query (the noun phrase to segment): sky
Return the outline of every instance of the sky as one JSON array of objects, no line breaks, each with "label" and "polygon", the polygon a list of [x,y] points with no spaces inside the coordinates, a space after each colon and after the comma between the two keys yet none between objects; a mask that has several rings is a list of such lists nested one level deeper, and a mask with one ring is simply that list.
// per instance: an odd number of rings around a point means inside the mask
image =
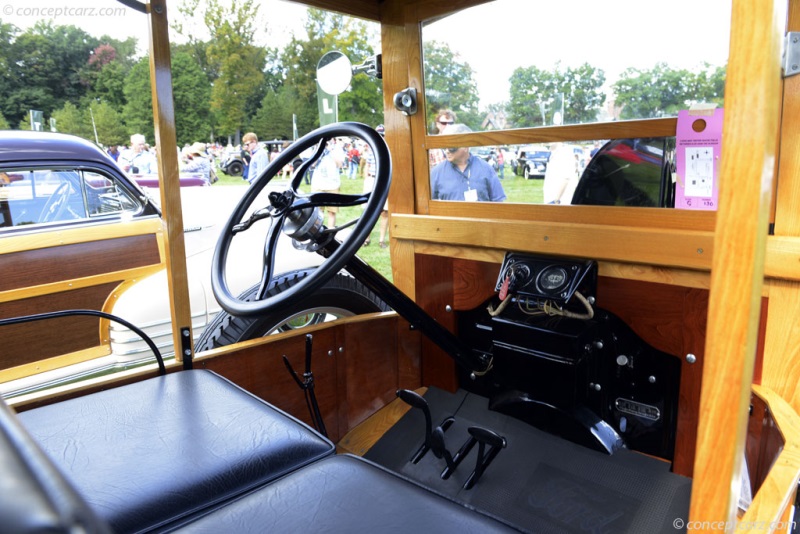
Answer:
[{"label": "sky", "polygon": [[[696,68],[705,61],[713,65],[725,65],[728,55],[730,0],[603,0],[499,0],[495,3],[482,5],[423,26],[423,39],[447,42],[475,71],[482,106],[508,100],[508,80],[515,68],[533,66],[550,71],[560,59],[562,67],[575,67],[585,62],[604,69],[610,83],[627,67],[651,68],[658,62],[665,62],[675,68]],[[98,37],[105,34],[121,39],[133,36],[138,39],[141,52],[146,50],[148,39],[146,16],[112,0],[0,0],[0,19],[23,28],[31,26],[39,20],[48,19],[59,25],[73,24]],[[268,29],[255,37],[265,46],[281,46],[295,33],[302,32],[305,19],[305,6],[281,0],[262,0],[258,25]],[[178,1],[169,1],[169,17],[176,17]],[[180,42],[181,37],[171,30],[171,39]],[[356,63],[363,58],[350,58]],[[381,43],[373,43],[377,50]]]},{"label": "sky", "polygon": [[657,62],[665,62],[675,68],[693,69],[704,61],[719,66],[727,63],[731,12],[730,0],[605,0],[601,2],[597,0],[500,0],[493,4],[481,5],[423,26],[423,41],[432,40],[449,43],[452,50],[459,52],[476,73],[483,105],[508,100],[508,80],[515,68],[534,66],[544,70],[551,70],[559,59],[563,67],[576,67],[586,62],[604,70],[611,82],[627,67],[651,69]]}]

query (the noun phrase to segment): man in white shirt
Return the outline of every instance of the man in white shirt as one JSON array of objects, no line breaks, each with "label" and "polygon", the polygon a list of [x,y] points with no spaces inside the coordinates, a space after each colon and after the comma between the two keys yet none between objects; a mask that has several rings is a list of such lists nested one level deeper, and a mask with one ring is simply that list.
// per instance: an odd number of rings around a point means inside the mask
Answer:
[{"label": "man in white shirt", "polygon": [[124,151],[119,155],[118,163],[122,170],[131,174],[153,174],[157,172],[155,159],[146,148],[146,140],[143,134],[135,134],[130,137],[131,145],[130,149]]}]

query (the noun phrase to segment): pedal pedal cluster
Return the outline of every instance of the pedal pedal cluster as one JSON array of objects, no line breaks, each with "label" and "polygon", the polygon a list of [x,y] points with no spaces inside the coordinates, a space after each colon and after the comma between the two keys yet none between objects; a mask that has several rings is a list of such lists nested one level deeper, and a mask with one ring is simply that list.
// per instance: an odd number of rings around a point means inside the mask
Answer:
[{"label": "pedal pedal cluster", "polygon": [[409,461],[416,465],[430,450],[437,459],[444,459],[445,466],[440,476],[444,481],[449,478],[477,444],[478,450],[475,467],[464,483],[463,488],[467,491],[476,485],[486,470],[501,450],[507,446],[507,440],[493,431],[482,427],[472,426],[468,428],[469,437],[462,445],[454,455],[447,448],[445,441],[445,434],[452,426],[455,421],[454,416],[446,417],[438,427],[432,428],[432,418],[429,406],[425,398],[413,391],[402,389],[397,391],[397,396],[408,405],[423,412],[425,419],[425,437],[423,443],[416,451]]}]

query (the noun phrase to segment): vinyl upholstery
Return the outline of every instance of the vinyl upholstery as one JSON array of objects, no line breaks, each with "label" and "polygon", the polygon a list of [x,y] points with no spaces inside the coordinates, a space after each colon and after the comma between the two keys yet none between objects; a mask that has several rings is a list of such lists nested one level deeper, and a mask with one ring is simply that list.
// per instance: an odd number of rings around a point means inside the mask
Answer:
[{"label": "vinyl upholstery", "polygon": [[106,520],[115,532],[145,532],[162,527],[180,518],[226,501],[333,453],[333,444],[304,424],[212,372],[205,370],[186,370],[20,413],[23,425],[99,516]]},{"label": "vinyl upholstery", "polygon": [[226,504],[180,527],[178,532],[215,534],[234,531],[238,534],[263,533],[317,532],[351,534],[356,532],[403,533],[442,532],[472,533],[517,532],[492,518],[468,509],[360,458],[347,455],[339,455],[330,457],[310,465],[232,502]]}]

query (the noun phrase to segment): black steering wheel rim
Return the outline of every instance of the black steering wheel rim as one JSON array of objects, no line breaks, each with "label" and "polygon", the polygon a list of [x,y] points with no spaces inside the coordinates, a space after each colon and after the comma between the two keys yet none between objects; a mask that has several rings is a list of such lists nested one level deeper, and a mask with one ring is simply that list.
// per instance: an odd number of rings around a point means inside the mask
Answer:
[{"label": "black steering wheel rim", "polygon": [[[364,124],[353,122],[342,122],[318,128],[294,142],[291,146],[279,154],[253,182],[238,203],[222,230],[214,252],[211,276],[212,290],[221,307],[231,315],[240,316],[250,316],[269,313],[275,309],[309,296],[344,267],[365,241],[382,212],[389,190],[392,169],[389,151],[384,140],[375,130]],[[337,137],[358,137],[368,144],[375,158],[375,183],[372,192],[360,196],[334,195],[348,202],[340,205],[365,204],[363,213],[353,228],[350,237],[334,249],[310,277],[283,292],[260,300],[244,301],[231,294],[226,278],[226,261],[233,237],[245,219],[245,215],[255,200],[273,178],[287,165],[292,163],[300,154],[310,148],[317,146],[317,153],[301,167],[305,169],[321,156],[325,141]],[[304,173],[295,171],[289,189],[284,192],[283,199],[291,205],[276,209],[274,201],[270,206],[272,223],[265,247],[262,285],[265,291],[273,275],[272,264],[278,235],[283,232],[286,221],[286,214],[314,208],[314,214],[318,213],[318,205],[329,204],[333,197],[329,194],[306,195],[298,191]],[[325,252],[324,241],[335,237],[335,232],[324,232],[318,237],[320,248]],[[313,200],[321,199],[325,195],[326,203]]]}]

